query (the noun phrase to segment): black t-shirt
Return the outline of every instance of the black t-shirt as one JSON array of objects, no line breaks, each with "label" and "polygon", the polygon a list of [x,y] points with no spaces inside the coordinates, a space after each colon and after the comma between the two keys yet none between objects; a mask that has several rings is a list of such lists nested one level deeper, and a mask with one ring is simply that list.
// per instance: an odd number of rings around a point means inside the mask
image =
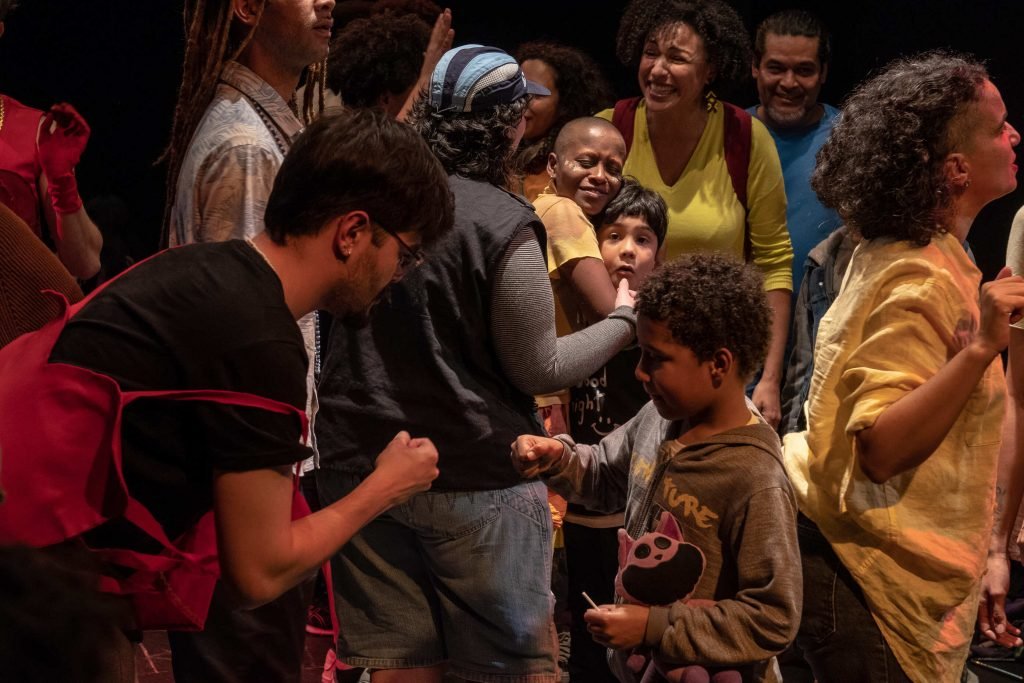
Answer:
[{"label": "black t-shirt", "polygon": [[[187,246],[162,253],[111,283],[71,320],[55,345],[49,360],[92,369],[114,379],[123,390],[218,389],[255,394],[305,409],[307,360],[301,333],[285,302],[280,281],[261,255],[248,243],[237,241]],[[125,407],[122,428],[124,474],[130,491],[151,511],[172,539],[184,532],[212,507],[213,471],[245,471],[291,464],[311,455],[301,443],[299,418],[251,408],[237,408],[202,402],[143,399]],[[113,544],[112,533],[123,543],[121,525],[116,532],[108,527],[89,539],[103,545]]]},{"label": "black t-shirt", "polygon": [[[619,352],[603,367],[586,380],[571,388],[568,418],[570,435],[578,443],[595,445],[615,429],[632,419],[650,399],[635,375],[635,369],[640,358],[640,348],[632,347]],[[588,513],[585,507],[570,503],[569,512],[582,515]]]},{"label": "black t-shirt", "polygon": [[571,388],[568,415],[570,434],[577,443],[596,445],[612,431],[633,418],[648,401],[649,397],[635,376],[635,369],[640,358],[640,348],[632,347],[619,352],[611,360],[588,379]]}]

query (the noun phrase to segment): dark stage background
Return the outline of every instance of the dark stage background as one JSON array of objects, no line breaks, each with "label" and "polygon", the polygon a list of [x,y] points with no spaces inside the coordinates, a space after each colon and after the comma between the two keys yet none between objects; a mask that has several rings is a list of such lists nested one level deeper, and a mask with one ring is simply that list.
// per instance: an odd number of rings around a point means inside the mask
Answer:
[{"label": "dark stage background", "polygon": [[[39,109],[61,100],[72,102],[92,125],[93,136],[78,171],[84,199],[120,196],[129,213],[108,221],[115,229],[106,240],[140,258],[155,250],[163,206],[164,168],[153,166],[166,140],[179,77],[184,34],[180,0],[26,0],[7,18],[5,35],[0,39],[0,90]],[[970,52],[986,60],[1009,109],[1011,124],[1024,131],[1024,43],[1021,39],[1024,4],[1023,0],[908,0],[852,2],[790,2],[771,0],[733,0],[750,29],[771,12],[793,5],[814,11],[825,20],[834,33],[834,61],[822,99],[838,106],[851,87],[893,57],[939,47]],[[513,50],[522,40],[552,38],[584,49],[599,61],[621,96],[636,94],[635,73],[616,63],[613,53],[614,37],[624,2],[533,0],[507,3],[461,0],[452,2],[456,43],[477,42]],[[986,208],[969,237],[983,269],[990,278],[1001,266],[1010,219],[1024,200],[1024,188]],[[751,105],[756,99],[752,83],[743,97],[733,98],[740,104]]]}]

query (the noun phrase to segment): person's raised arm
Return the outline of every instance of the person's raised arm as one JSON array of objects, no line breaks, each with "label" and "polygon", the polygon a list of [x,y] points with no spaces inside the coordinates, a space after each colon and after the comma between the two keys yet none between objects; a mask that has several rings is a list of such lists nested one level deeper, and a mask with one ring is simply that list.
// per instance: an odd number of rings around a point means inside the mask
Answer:
[{"label": "person's raised arm", "polygon": [[433,27],[427,48],[424,53],[424,59],[418,79],[410,91],[402,107],[396,116],[397,121],[405,121],[413,105],[424,89],[428,86],[432,72],[443,54],[451,48],[454,37],[454,31],[451,27],[452,19],[451,10],[447,8],[438,16]]},{"label": "person's raised arm", "polygon": [[56,247],[58,257],[72,275],[82,279],[90,278],[99,271],[102,234],[86,213],[79,195],[74,171],[88,142],[91,129],[78,112],[68,103],[55,104],[41,119],[37,135],[37,149],[43,172],[38,180],[41,196],[50,198],[44,205],[44,214]]},{"label": "person's raised arm", "polygon": [[1024,278],[1009,275],[1009,269],[1005,267],[996,280],[983,286],[981,297],[981,319],[978,331],[971,340],[933,375],[886,408],[870,427],[859,430],[854,437],[858,461],[865,475],[876,483],[881,483],[924,462],[941,444],[964,408],[970,395],[991,363],[1009,343],[1009,323],[1020,319],[1020,311],[1024,310]]},{"label": "person's raised arm", "polygon": [[588,257],[575,260],[560,268],[562,275],[569,283],[588,324],[592,324],[605,318],[614,310],[617,292],[612,283],[603,260]]},{"label": "person's raised arm", "polygon": [[404,431],[399,433],[378,457],[374,471],[347,496],[311,515],[293,520],[291,515],[294,484],[291,466],[240,472],[219,472],[214,477],[214,503],[222,576],[247,603],[254,606],[268,602],[298,583],[330,557],[366,524],[382,512],[415,494],[427,490],[437,475],[437,450],[427,438],[412,438]]}]

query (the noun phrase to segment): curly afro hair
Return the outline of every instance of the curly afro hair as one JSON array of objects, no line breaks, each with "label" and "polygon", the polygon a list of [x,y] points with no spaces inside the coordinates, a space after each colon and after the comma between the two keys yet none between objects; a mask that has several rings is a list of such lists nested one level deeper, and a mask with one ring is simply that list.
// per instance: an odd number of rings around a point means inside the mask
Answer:
[{"label": "curly afro hair", "polygon": [[631,66],[639,64],[644,46],[649,38],[679,23],[686,23],[702,40],[715,76],[706,88],[720,95],[727,95],[736,91],[750,76],[751,55],[749,35],[738,13],[722,0],[632,0],[626,9],[620,22],[615,52],[622,63]]},{"label": "curly afro hair", "polygon": [[340,94],[346,105],[361,108],[377,106],[382,95],[403,93],[416,83],[423,63],[423,55],[430,37],[430,27],[414,14],[396,15],[388,12],[352,21],[333,38],[326,80],[328,87]]},{"label": "curly afro hair", "polygon": [[896,60],[858,87],[846,101],[830,137],[817,154],[817,164],[810,183],[824,205],[834,208],[843,219],[864,238],[887,236],[925,246],[934,235],[949,230],[953,216],[954,189],[946,177],[945,158],[960,144],[962,121],[972,103],[978,101],[982,87],[988,76],[983,65],[969,57],[940,51]]},{"label": "curly afro hair", "polygon": [[757,268],[721,254],[695,253],[678,258],[656,269],[641,288],[636,296],[636,314],[667,325],[675,342],[690,349],[701,362],[712,359],[717,350],[725,348],[732,353],[743,376],[749,377],[764,363],[770,338],[772,315],[763,287],[763,280]]},{"label": "curly afro hair", "polygon": [[447,172],[505,187],[509,185],[516,172],[514,149],[512,145],[513,135],[528,105],[529,97],[524,97],[512,103],[500,104],[491,109],[478,112],[437,112],[431,106],[427,95],[424,91],[413,105],[407,121],[427,142],[434,155],[439,159]]},{"label": "curly afro hair", "polygon": [[530,173],[536,173],[546,166],[548,155],[553,149],[554,142],[564,124],[573,119],[591,115],[612,105],[615,100],[614,92],[596,62],[587,54],[575,48],[555,42],[537,41],[522,44],[515,52],[515,60],[521,64],[529,59],[543,61],[554,72],[556,89],[558,94],[558,109],[557,116],[550,129],[541,139],[525,140],[518,154],[519,166]]}]

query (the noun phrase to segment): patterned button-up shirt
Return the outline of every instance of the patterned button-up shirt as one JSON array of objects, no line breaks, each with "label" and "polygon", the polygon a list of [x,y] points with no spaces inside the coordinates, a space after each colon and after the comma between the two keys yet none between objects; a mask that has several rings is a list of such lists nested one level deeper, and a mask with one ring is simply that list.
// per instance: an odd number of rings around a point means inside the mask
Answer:
[{"label": "patterned button-up shirt", "polygon": [[[251,70],[236,62],[229,62],[222,71],[216,92],[192,138],[177,180],[175,199],[170,218],[170,245],[252,238],[264,230],[264,213],[276,174],[294,138],[304,128],[280,94]],[[307,378],[307,413],[310,418],[310,445],[315,449],[312,426],[317,406],[314,382],[314,364],[316,356],[316,314],[309,314],[299,321],[310,363]]]}]

